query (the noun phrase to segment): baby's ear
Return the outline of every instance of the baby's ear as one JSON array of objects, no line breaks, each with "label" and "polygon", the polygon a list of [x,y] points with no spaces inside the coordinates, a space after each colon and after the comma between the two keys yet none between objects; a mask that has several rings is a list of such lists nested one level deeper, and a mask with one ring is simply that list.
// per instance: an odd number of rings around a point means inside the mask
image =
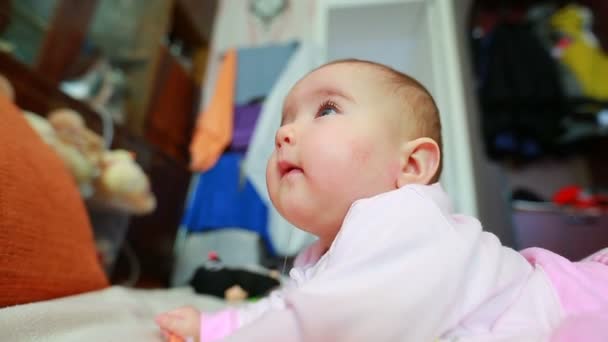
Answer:
[{"label": "baby's ear", "polygon": [[440,165],[440,150],[438,144],[431,138],[424,137],[413,140],[404,143],[402,147],[401,156],[401,165],[400,174],[397,180],[397,186],[399,188],[408,184],[429,184],[434,177]]}]

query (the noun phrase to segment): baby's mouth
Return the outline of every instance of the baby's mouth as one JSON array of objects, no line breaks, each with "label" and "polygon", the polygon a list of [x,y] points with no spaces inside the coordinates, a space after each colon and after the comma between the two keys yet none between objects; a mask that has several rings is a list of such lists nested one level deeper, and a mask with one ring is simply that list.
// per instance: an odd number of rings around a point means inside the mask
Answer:
[{"label": "baby's mouth", "polygon": [[278,165],[279,169],[280,177],[282,178],[289,175],[294,174],[301,173],[303,172],[302,168],[301,168],[290,162],[286,161],[279,161]]}]

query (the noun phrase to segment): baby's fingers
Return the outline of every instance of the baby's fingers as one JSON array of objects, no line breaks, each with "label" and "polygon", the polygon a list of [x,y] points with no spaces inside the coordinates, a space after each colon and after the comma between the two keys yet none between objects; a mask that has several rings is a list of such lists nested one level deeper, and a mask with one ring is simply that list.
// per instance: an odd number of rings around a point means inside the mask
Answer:
[{"label": "baby's fingers", "polygon": [[190,322],[182,316],[169,313],[164,313],[166,314],[161,314],[156,317],[155,320],[163,332],[163,335],[171,342],[184,341],[188,341],[188,333],[192,328]]}]

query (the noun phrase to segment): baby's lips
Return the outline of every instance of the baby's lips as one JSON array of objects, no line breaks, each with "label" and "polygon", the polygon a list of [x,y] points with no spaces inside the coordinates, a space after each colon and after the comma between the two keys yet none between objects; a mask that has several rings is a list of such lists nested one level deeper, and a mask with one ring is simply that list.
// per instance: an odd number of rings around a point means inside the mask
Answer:
[{"label": "baby's lips", "polygon": [[281,177],[288,173],[290,171],[295,169],[300,170],[302,169],[297,165],[296,164],[284,159],[278,161],[278,166],[279,172]]}]

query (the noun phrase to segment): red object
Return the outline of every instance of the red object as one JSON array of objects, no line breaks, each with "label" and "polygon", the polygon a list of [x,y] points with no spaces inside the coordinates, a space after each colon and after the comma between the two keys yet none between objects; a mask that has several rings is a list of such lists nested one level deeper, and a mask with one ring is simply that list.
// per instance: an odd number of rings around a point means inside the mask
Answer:
[{"label": "red object", "polygon": [[219,261],[219,256],[217,252],[213,251],[212,251],[208,253],[208,259],[211,261]]},{"label": "red object", "polygon": [[553,198],[553,202],[559,205],[570,205],[574,204],[577,200],[579,196],[582,191],[581,187],[577,186],[568,186],[559,190],[554,194]]},{"label": "red object", "polygon": [[563,37],[556,43],[556,47],[560,49],[564,49],[568,47],[572,42],[572,40],[568,37]]},{"label": "red object", "polygon": [[600,194],[592,194],[585,191],[579,186],[572,185],[574,186],[566,186],[555,193],[553,197],[553,202],[558,205],[565,206],[571,206],[582,209],[597,208],[604,208],[608,209],[608,196]]}]

